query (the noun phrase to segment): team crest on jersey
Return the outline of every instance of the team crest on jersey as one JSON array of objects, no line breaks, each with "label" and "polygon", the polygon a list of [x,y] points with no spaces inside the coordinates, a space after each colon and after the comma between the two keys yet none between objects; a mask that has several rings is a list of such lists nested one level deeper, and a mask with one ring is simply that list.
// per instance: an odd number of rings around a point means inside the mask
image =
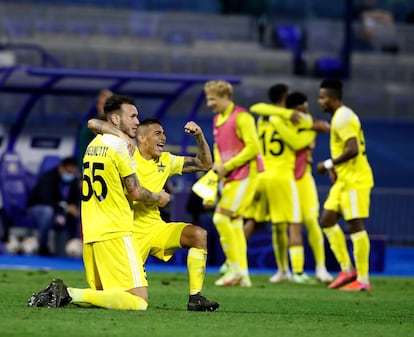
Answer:
[{"label": "team crest on jersey", "polygon": [[157,166],[158,172],[164,172],[166,168],[166,167],[161,161]]}]

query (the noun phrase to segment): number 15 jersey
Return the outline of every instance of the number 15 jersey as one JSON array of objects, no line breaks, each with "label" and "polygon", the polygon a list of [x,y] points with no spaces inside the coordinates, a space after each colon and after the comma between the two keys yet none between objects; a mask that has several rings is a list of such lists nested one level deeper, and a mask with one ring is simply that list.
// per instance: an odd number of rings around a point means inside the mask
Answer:
[{"label": "number 15 jersey", "polygon": [[104,135],[97,135],[89,144],[86,150],[83,161],[82,197],[81,214],[84,243],[99,241],[120,237],[128,235],[132,235],[133,223],[133,213],[124,192],[122,178],[135,173],[135,166],[128,152],[126,144],[121,138],[111,135],[106,134]]}]

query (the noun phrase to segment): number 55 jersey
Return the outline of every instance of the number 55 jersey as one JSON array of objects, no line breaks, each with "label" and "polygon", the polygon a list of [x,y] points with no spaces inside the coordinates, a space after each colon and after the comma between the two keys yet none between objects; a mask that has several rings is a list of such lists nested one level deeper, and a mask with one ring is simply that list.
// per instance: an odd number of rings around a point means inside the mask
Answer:
[{"label": "number 55 jersey", "polygon": [[128,235],[132,235],[133,225],[133,213],[129,202],[124,193],[123,178],[135,174],[136,169],[133,161],[128,152],[126,142],[120,138],[109,134],[98,135],[89,143],[83,159],[82,188],[82,198],[81,211],[83,235],[84,243],[99,241],[120,237]]}]

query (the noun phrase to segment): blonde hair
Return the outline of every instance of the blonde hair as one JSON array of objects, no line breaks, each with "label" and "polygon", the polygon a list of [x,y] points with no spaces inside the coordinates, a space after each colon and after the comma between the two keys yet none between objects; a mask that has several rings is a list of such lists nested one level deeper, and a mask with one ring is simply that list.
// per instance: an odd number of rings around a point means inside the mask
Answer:
[{"label": "blonde hair", "polygon": [[232,99],[233,93],[233,89],[232,85],[228,82],[223,80],[213,80],[206,82],[204,86],[204,90],[207,94],[207,92],[211,92],[216,94],[220,97],[222,97],[226,96],[230,99]]}]

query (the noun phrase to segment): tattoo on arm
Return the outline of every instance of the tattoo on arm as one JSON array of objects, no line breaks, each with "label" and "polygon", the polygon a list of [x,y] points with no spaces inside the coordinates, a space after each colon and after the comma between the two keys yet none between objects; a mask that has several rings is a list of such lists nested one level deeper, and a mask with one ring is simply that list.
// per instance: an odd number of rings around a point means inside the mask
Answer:
[{"label": "tattoo on arm", "polygon": [[196,158],[192,157],[185,157],[183,167],[183,173],[189,173],[200,170],[204,170],[204,166],[200,165]]},{"label": "tattoo on arm", "polygon": [[202,162],[204,162],[207,160],[206,145],[204,138],[198,139],[200,138],[197,138],[198,152],[197,156],[199,157]]},{"label": "tattoo on arm", "polygon": [[131,175],[124,178],[124,182],[126,189],[128,192],[132,192],[136,189],[138,189],[139,196],[138,200],[140,201],[147,202],[156,202],[160,201],[161,197],[161,195],[157,193],[153,193],[140,185],[137,177],[135,173]]},{"label": "tattoo on arm", "polygon": [[126,190],[129,192],[131,192],[138,187],[138,182],[136,174],[135,173],[133,174],[128,176],[124,178],[124,182]]},{"label": "tattoo on arm", "polygon": [[197,137],[197,152],[196,157],[186,156],[184,159],[184,163],[182,173],[190,173],[198,171],[205,171],[209,169],[212,164],[212,160],[210,150],[208,145],[204,137]]},{"label": "tattoo on arm", "polygon": [[145,188],[141,186],[139,186],[140,197],[140,201],[155,202],[156,202],[160,201],[161,197],[160,194],[151,192]]}]

